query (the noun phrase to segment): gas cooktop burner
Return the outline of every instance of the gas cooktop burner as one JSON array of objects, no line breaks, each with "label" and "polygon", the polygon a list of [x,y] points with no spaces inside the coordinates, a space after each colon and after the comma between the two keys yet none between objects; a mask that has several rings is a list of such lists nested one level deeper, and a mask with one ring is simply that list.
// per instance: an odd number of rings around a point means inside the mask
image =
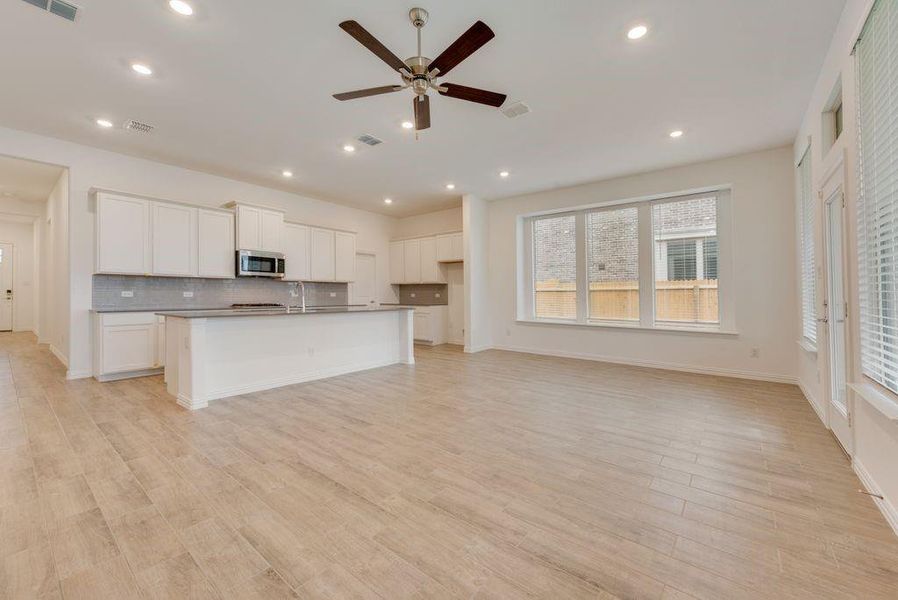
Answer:
[{"label": "gas cooktop burner", "polygon": [[285,308],[285,304],[273,303],[236,303],[231,305],[232,308]]}]

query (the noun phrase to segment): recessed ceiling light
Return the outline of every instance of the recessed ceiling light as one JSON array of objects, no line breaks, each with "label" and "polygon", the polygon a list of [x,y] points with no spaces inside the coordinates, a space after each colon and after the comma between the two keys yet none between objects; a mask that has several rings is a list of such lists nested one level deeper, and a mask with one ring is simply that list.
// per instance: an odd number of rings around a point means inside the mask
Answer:
[{"label": "recessed ceiling light", "polygon": [[351,153],[355,151],[355,147],[353,145],[347,144],[343,146],[343,150],[348,153]]},{"label": "recessed ceiling light", "polygon": [[388,205],[393,203],[393,200],[390,198],[385,198],[384,201],[385,204],[389,204]]},{"label": "recessed ceiling light", "polygon": [[182,0],[170,0],[169,3],[170,8],[177,13],[184,16],[193,16],[194,10],[190,4]]},{"label": "recessed ceiling light", "polygon": [[674,130],[669,133],[670,138],[678,138],[682,136],[683,136],[684,132],[681,130]]},{"label": "recessed ceiling light", "polygon": [[144,64],[140,63],[132,63],[131,66],[132,70],[141,75],[148,76],[153,75],[153,70],[148,66]]},{"label": "recessed ceiling light", "polygon": [[510,175],[511,174],[507,171],[501,171],[498,175],[502,178],[508,178]]},{"label": "recessed ceiling light", "polygon": [[638,25],[629,30],[627,36],[631,40],[637,40],[643,37],[647,34],[648,30],[645,25]]},{"label": "recessed ceiling light", "polygon": [[293,176],[293,172],[288,170],[284,170],[282,173],[283,177],[288,178],[292,178]]},{"label": "recessed ceiling light", "polygon": [[454,190],[455,188],[455,184],[451,183],[449,183],[445,186],[447,190]]},{"label": "recessed ceiling light", "polygon": [[410,121],[405,121],[400,125],[405,129],[410,129],[414,128],[414,124]]},{"label": "recessed ceiling light", "polygon": [[97,125],[103,128],[109,128],[113,127],[113,123],[109,120],[105,119],[97,119],[96,122]]}]

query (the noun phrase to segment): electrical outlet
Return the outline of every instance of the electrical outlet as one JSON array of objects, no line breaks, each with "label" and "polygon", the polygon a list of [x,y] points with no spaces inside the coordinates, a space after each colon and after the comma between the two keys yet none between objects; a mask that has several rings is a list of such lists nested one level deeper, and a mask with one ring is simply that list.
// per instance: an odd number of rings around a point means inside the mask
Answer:
[{"label": "electrical outlet", "polygon": [[440,298],[441,296],[441,294],[437,292],[436,294],[435,292],[435,298]]},{"label": "electrical outlet", "polygon": [[299,295],[298,290],[294,289],[291,289],[290,292],[290,296],[293,297],[298,297]]},{"label": "electrical outlet", "polygon": [[134,292],[130,290],[126,291],[124,290],[122,291],[121,292],[121,297],[126,298],[133,298],[134,296]]},{"label": "electrical outlet", "polygon": [[410,296],[411,298],[415,298],[416,297],[416,293],[411,293]]},{"label": "electrical outlet", "polygon": [[750,352],[750,357],[753,358],[759,358],[760,354],[760,352],[759,348],[752,348]]},{"label": "electrical outlet", "polygon": [[331,298],[335,298],[337,294],[335,293],[337,292],[330,292],[329,295]]},{"label": "electrical outlet", "polygon": [[183,295],[183,298],[193,298],[194,296],[194,292],[192,291],[184,291],[182,295]]}]

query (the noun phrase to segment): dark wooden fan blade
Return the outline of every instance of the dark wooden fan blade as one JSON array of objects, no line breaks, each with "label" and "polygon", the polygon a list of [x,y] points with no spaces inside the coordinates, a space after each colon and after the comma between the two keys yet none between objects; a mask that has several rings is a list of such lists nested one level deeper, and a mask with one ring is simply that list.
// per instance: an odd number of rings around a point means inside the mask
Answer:
[{"label": "dark wooden fan blade", "polygon": [[429,66],[430,72],[439,68],[439,76],[444,76],[456,66],[493,38],[495,34],[483,21],[478,21],[437,57]]},{"label": "dark wooden fan blade", "polygon": [[404,89],[400,86],[392,85],[365,89],[342,93],[334,94],[333,97],[338,100],[342,101],[395,92]]},{"label": "dark wooden fan blade", "polygon": [[415,120],[415,130],[421,130],[426,129],[430,127],[430,113],[429,96],[425,95],[417,96],[413,101]]},{"label": "dark wooden fan blade", "polygon": [[401,71],[407,69],[405,63],[401,60],[358,23],[354,20],[350,20],[339,23],[339,27],[345,31],[396,71]]},{"label": "dark wooden fan blade", "polygon": [[447,88],[446,91],[439,91],[441,95],[496,107],[500,107],[506,99],[506,95],[461,85],[447,83],[440,86]]}]

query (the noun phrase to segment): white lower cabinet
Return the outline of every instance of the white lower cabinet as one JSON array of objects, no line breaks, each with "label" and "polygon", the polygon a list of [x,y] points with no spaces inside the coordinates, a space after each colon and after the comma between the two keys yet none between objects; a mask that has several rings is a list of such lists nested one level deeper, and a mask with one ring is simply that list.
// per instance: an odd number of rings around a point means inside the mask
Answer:
[{"label": "white lower cabinet", "polygon": [[151,312],[128,312],[126,313],[95,313],[94,376],[100,381],[155,374],[164,366],[164,319]]},{"label": "white lower cabinet", "polygon": [[448,340],[448,306],[415,306],[414,311],[413,323],[414,331],[414,341],[421,342],[433,345],[445,344]]}]

